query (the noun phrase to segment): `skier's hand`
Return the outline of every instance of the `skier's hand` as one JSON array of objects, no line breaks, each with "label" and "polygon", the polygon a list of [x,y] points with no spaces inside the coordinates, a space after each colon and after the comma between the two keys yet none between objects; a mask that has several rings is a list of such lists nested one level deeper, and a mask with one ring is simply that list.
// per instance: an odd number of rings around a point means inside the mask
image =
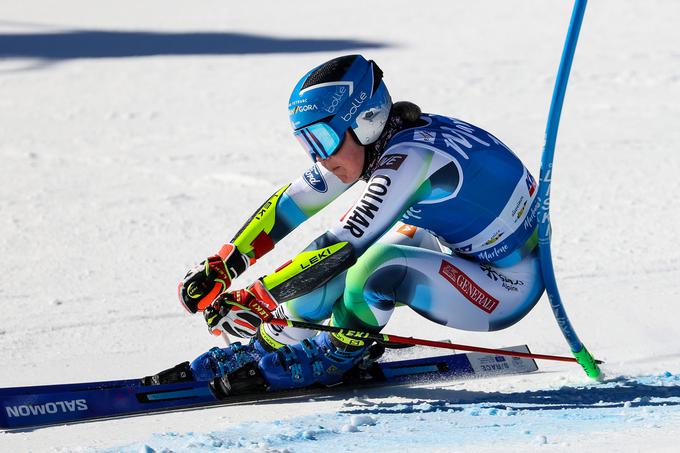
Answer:
[{"label": "skier's hand", "polygon": [[239,290],[226,292],[220,295],[210,306],[206,307],[203,313],[210,332],[214,335],[219,335],[224,331],[232,335],[243,338],[249,338],[255,335],[261,323],[273,318],[273,311],[277,308],[277,303],[259,280],[248,288]]},{"label": "skier's hand", "polygon": [[225,244],[216,255],[211,256],[189,271],[179,285],[178,290],[180,301],[187,310],[192,313],[202,311],[213,303],[218,296],[229,288],[231,281],[239,275],[247,268],[249,263],[248,258],[240,253],[234,244]]}]

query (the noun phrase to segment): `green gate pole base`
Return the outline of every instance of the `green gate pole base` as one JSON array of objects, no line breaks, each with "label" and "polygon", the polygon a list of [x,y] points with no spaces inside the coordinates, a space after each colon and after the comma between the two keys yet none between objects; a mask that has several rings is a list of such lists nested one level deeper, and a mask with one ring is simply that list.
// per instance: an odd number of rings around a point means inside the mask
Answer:
[{"label": "green gate pole base", "polygon": [[602,380],[604,376],[595,360],[589,351],[584,347],[580,351],[576,352],[572,352],[577,361],[583,368],[586,373],[590,378],[598,380]]}]

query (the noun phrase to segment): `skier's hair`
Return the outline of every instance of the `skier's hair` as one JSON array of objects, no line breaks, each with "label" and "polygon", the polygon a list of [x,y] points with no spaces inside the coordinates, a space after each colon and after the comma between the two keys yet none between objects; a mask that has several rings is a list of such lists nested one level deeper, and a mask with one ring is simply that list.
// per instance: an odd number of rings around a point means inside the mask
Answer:
[{"label": "skier's hair", "polygon": [[391,138],[402,130],[426,124],[420,117],[422,112],[419,106],[411,102],[405,101],[401,101],[393,104],[386,124],[379,138],[372,144],[365,147],[365,155],[364,166],[360,178],[367,182],[373,172],[377,167],[380,157],[385,150]]},{"label": "skier's hair", "polygon": [[407,101],[400,101],[394,103],[391,110],[390,114],[396,117],[399,117],[407,127],[416,124],[419,120],[422,113],[421,108],[414,103]]}]

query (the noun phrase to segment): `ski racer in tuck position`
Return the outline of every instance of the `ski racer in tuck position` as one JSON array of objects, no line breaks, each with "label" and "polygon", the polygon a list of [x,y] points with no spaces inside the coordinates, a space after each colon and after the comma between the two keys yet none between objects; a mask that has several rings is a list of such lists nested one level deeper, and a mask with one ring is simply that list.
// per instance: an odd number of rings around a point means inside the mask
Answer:
[{"label": "ski racer in tuck position", "polygon": [[[191,313],[202,312],[211,332],[217,335],[224,331],[251,341],[209,350],[187,365],[184,374],[197,381],[236,376],[245,368],[253,389],[279,390],[338,383],[365,356],[370,345],[362,339],[341,334],[273,326],[261,321],[273,312],[278,317],[320,323],[330,318],[331,325],[377,333],[386,325],[397,304],[404,304],[431,321],[462,330],[493,331],[513,325],[531,310],[544,291],[537,254],[537,204],[535,180],[515,154],[492,134],[462,120],[421,112],[419,107],[409,102],[392,102],[378,66],[358,55],[337,57],[309,71],[296,85],[290,98],[289,112],[295,136],[314,162],[311,168],[272,195],[221,250],[190,271],[179,285],[180,300]],[[344,216],[294,258],[243,290],[228,291],[231,282],[290,232],[360,180],[366,183],[362,194]]]}]

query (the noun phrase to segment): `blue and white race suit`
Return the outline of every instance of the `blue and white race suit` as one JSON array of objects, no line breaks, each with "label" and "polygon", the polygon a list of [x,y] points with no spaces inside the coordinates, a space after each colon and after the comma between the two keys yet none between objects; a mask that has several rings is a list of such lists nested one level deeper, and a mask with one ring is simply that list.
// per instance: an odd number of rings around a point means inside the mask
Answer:
[{"label": "blue and white race suit", "polygon": [[[291,261],[263,279],[264,284],[279,301],[285,301],[279,309],[280,316],[320,322],[332,315],[332,322],[345,327],[378,330],[385,325],[397,304],[407,305],[423,316],[440,324],[467,330],[485,331],[502,329],[515,323],[527,314],[541,296],[543,288],[536,250],[537,205],[535,180],[515,154],[493,135],[473,125],[453,118],[424,114],[420,125],[400,131],[390,139],[362,194],[342,219]],[[277,192],[262,206],[233,240],[241,252],[255,259],[268,251],[283,237],[350,187],[320,165],[316,164],[295,181]],[[296,342],[310,332],[292,329],[283,331],[266,326],[265,330],[272,346]]]}]

